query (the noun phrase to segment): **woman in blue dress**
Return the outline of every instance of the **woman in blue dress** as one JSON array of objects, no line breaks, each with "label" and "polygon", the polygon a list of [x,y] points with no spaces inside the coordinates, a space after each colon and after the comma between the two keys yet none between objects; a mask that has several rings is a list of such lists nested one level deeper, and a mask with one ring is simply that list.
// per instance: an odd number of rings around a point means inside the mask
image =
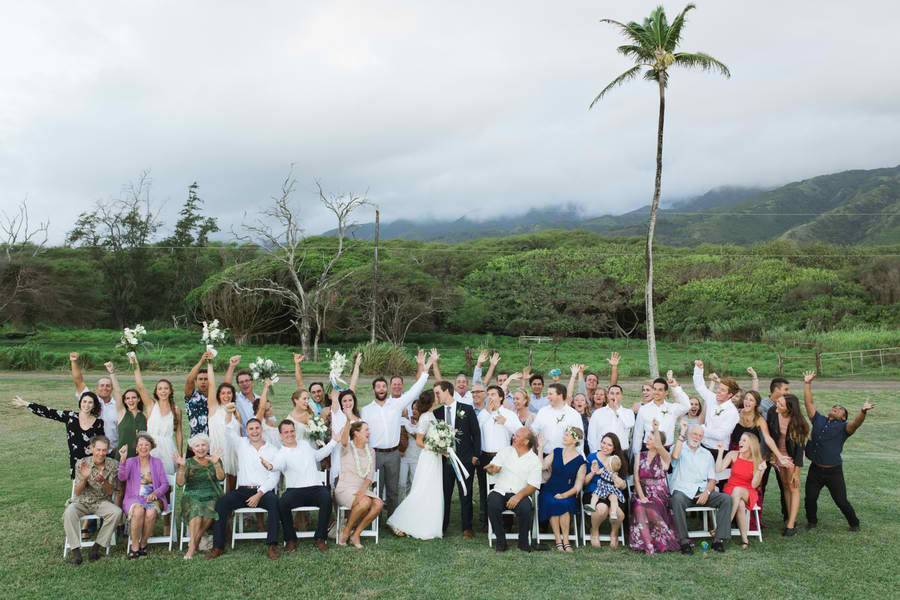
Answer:
[{"label": "woman in blue dress", "polygon": [[583,486],[586,470],[586,462],[584,456],[578,449],[578,444],[584,437],[583,431],[576,427],[570,427],[565,430],[562,440],[563,448],[556,448],[544,458],[544,469],[552,471],[550,477],[541,487],[539,499],[539,521],[544,522],[549,520],[558,551],[572,552],[572,547],[568,542],[570,528],[572,524],[572,516],[577,510],[577,499]]}]

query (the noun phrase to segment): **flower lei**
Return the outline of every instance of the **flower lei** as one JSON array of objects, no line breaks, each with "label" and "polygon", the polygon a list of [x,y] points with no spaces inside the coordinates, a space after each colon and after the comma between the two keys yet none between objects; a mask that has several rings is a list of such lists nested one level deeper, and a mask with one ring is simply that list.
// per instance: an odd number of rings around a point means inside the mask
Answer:
[{"label": "flower lei", "polygon": [[366,456],[366,464],[365,469],[361,469],[361,463],[357,447],[351,440],[350,445],[354,460],[356,472],[359,477],[364,478],[371,468],[371,452],[364,452]]}]

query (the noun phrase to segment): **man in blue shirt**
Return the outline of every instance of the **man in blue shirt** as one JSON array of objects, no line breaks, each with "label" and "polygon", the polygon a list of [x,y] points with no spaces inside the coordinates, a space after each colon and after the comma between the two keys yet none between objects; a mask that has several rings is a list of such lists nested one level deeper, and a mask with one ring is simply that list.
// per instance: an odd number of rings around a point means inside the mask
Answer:
[{"label": "man in blue shirt", "polygon": [[704,434],[703,425],[693,425],[688,432],[686,423],[682,420],[681,431],[673,448],[672,457],[674,470],[670,480],[670,501],[675,525],[683,554],[693,554],[686,522],[686,508],[704,506],[716,509],[716,526],[715,537],[712,547],[716,552],[725,552],[724,543],[731,535],[731,519],[732,497],[716,490],[716,480],[715,464],[711,454],[699,446]]},{"label": "man in blue shirt", "polygon": [[804,376],[804,401],[812,426],[811,436],[806,446],[806,456],[811,461],[805,487],[805,509],[807,520],[807,527],[811,529],[817,527],[817,500],[823,486],[827,488],[836,504],[847,520],[851,531],[858,531],[860,522],[852,506],[847,499],[841,455],[844,443],[862,424],[868,411],[875,407],[873,403],[866,401],[858,414],[848,423],[848,410],[840,405],[833,406],[826,417],[817,411],[812,394],[812,382],[816,376],[816,372],[806,372]]}]

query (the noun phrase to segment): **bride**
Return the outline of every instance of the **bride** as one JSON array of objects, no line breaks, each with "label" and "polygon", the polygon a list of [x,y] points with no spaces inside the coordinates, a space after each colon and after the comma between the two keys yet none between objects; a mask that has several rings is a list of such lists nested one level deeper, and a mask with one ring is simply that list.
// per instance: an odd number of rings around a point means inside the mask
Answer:
[{"label": "bride", "polygon": [[418,398],[416,406],[419,410],[420,415],[415,443],[422,449],[415,472],[410,492],[388,520],[388,525],[411,537],[424,540],[442,537],[444,508],[443,479],[443,466],[441,456],[426,448],[424,440],[430,426],[435,423],[433,409],[437,406],[433,391],[427,390]]}]

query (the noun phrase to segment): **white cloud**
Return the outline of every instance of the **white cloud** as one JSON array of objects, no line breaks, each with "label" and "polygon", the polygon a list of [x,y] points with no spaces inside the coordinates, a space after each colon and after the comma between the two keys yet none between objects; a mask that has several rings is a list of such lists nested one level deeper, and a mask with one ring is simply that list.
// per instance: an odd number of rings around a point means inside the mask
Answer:
[{"label": "white cloud", "polygon": [[[197,180],[209,208],[228,228],[248,208],[263,206],[293,162],[311,232],[332,226],[315,204],[312,182],[318,176],[330,191],[365,191],[382,206],[383,218],[489,216],[550,204],[580,203],[592,214],[623,211],[647,202],[652,187],[657,101],[653,85],[637,81],[613,92],[591,111],[586,108],[593,96],[629,64],[613,51],[622,38],[599,18],[642,19],[657,2],[440,2],[208,2],[28,2],[8,5],[0,29],[0,207],[11,207],[27,195],[34,214],[51,218],[54,239],[59,242],[77,215],[99,198],[114,196],[145,167],[153,170],[154,197],[165,202],[170,224],[191,182]],[[888,166],[900,162],[899,80],[882,61],[900,48],[893,30],[900,17],[900,4],[865,0],[846,10],[809,0],[794,2],[701,2],[685,30],[684,49],[708,51],[732,67],[732,80],[705,73],[675,73],[668,93],[664,193],[670,199],[724,184],[775,184],[842,169]],[[665,2],[671,17],[684,3]]]}]

